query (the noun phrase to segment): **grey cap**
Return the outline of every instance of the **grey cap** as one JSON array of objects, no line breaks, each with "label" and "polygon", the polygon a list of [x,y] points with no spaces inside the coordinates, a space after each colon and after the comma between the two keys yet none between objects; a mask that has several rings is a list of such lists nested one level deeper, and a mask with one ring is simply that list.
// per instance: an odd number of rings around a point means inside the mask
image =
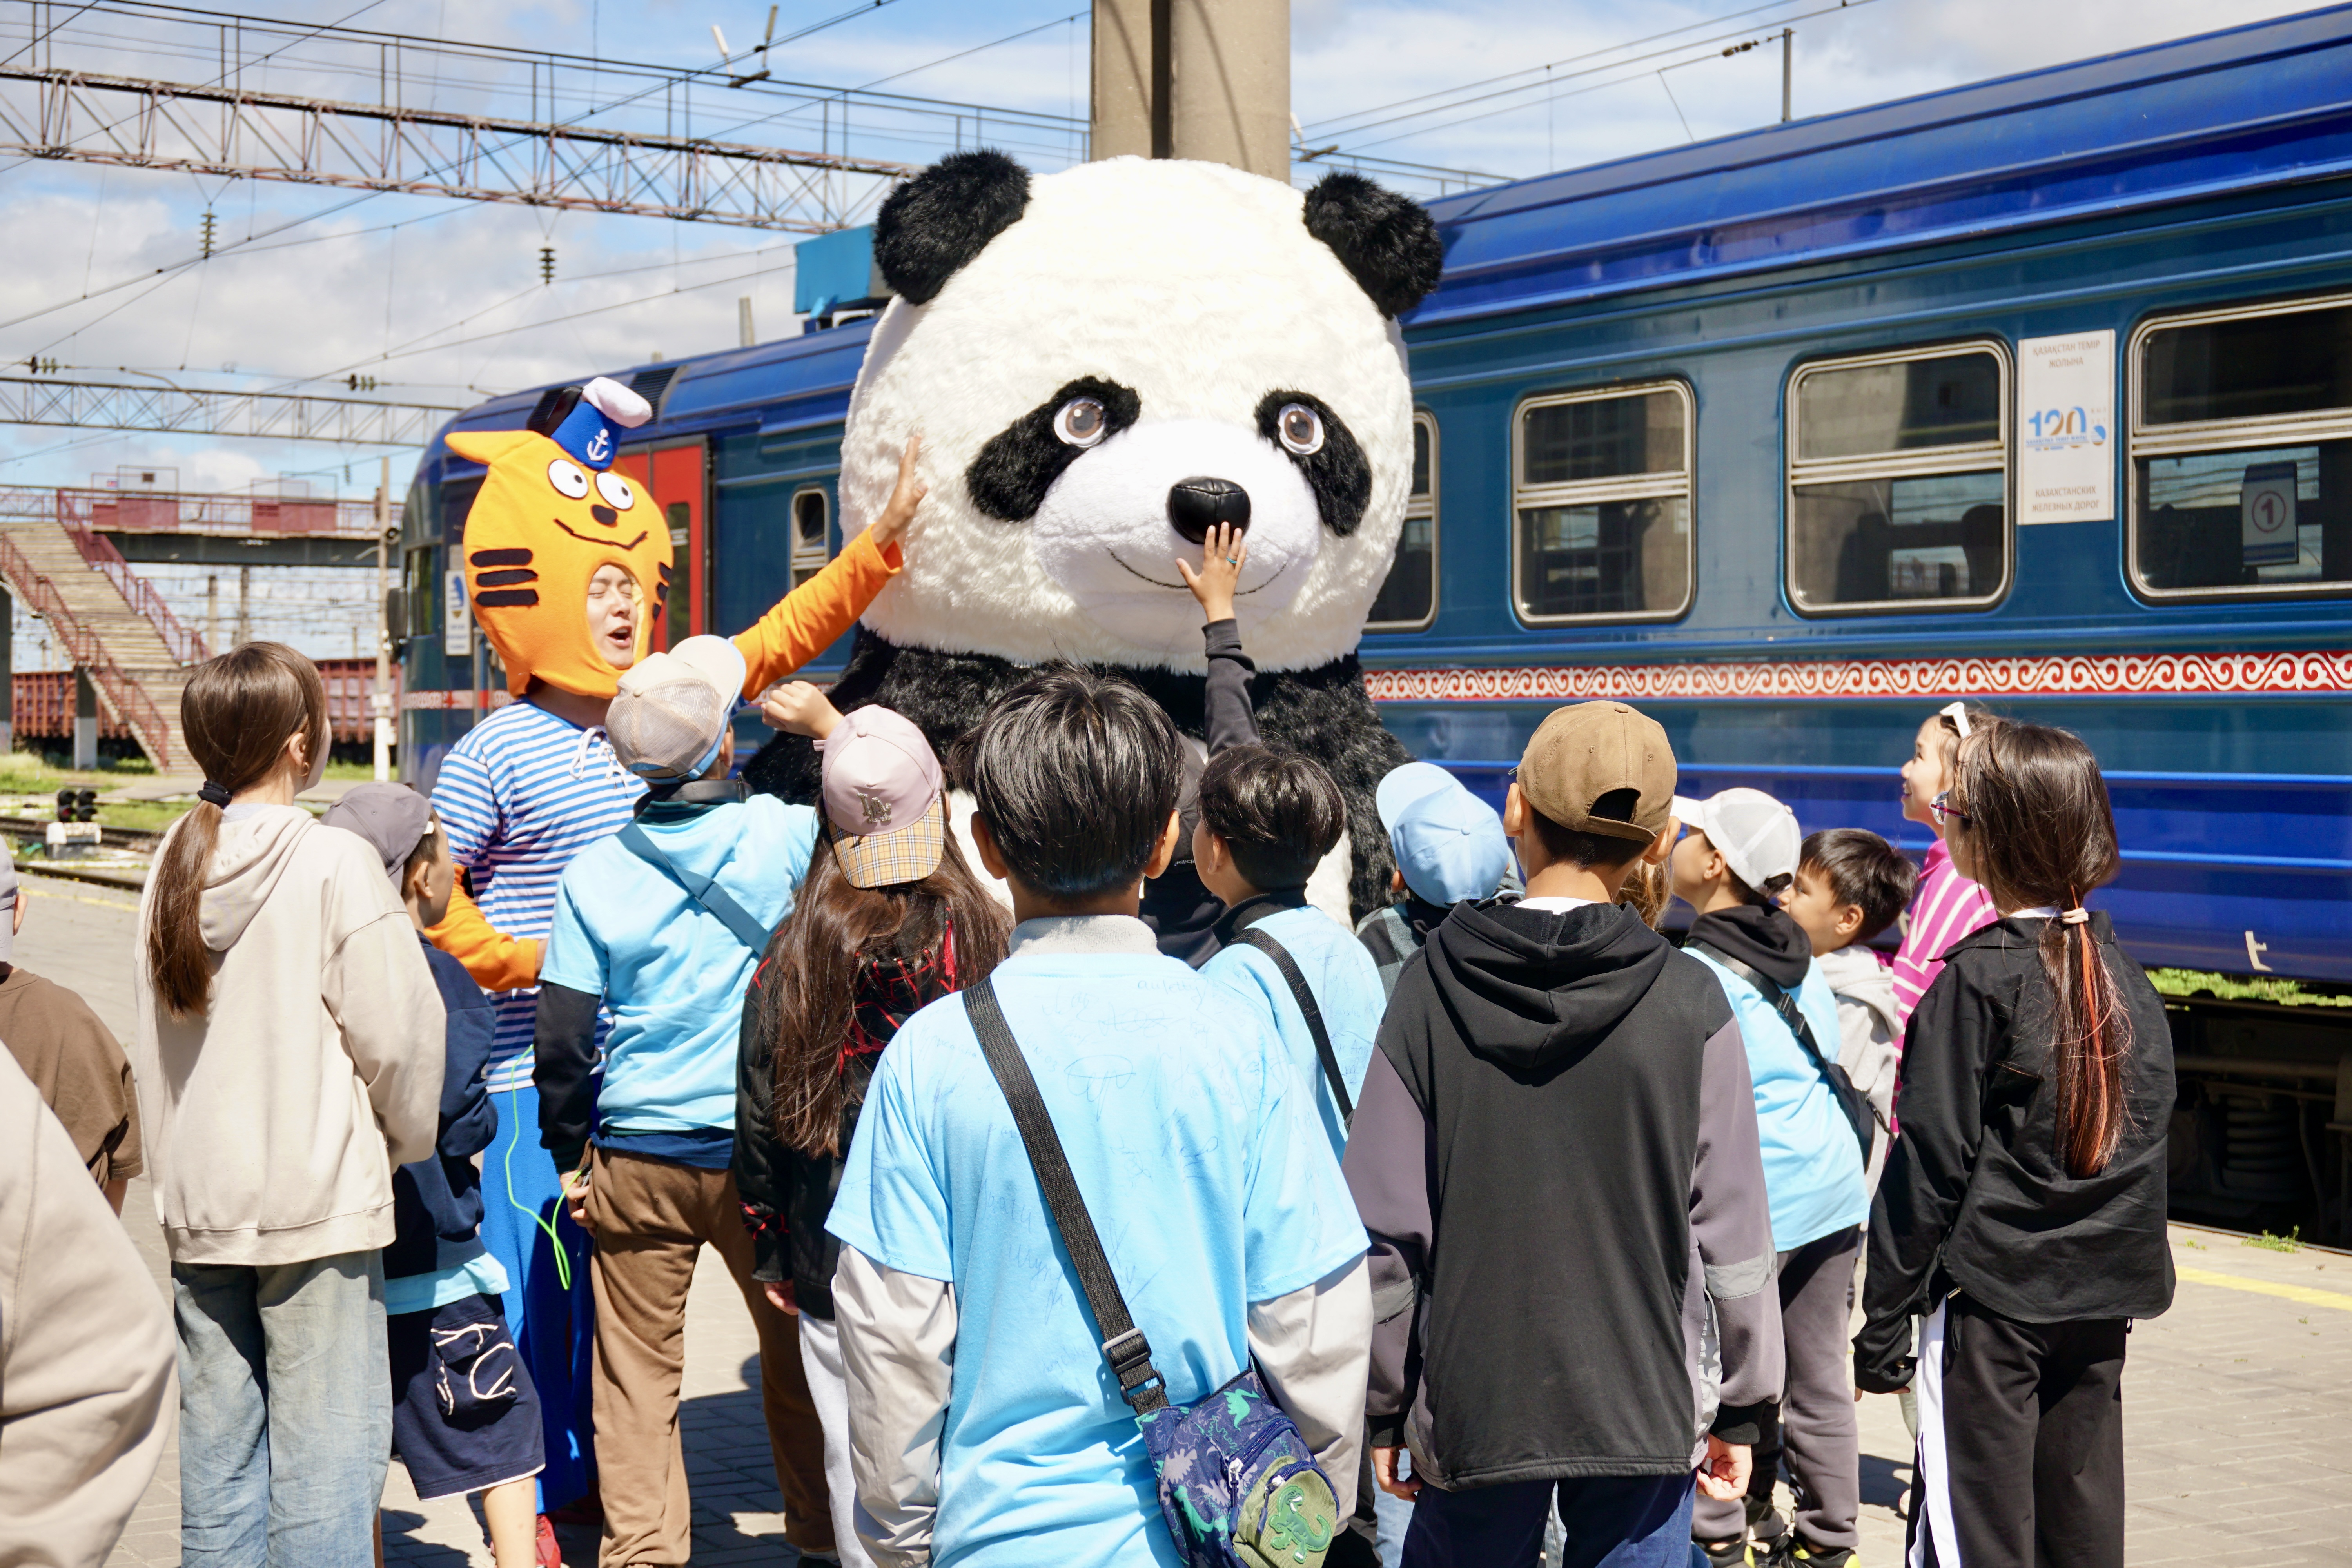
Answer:
[{"label": "grey cap", "polygon": [[420,843],[435,830],[431,805],[425,797],[404,784],[369,783],[355,785],[321,816],[323,825],[347,830],[365,839],[378,855],[388,877],[397,889],[406,865]]},{"label": "grey cap", "polygon": [[698,777],[715,763],[747,676],[745,656],[729,640],[712,635],[688,637],[667,651],[650,654],[620,676],[605,721],[606,736],[618,761],[634,774],[656,784]]}]

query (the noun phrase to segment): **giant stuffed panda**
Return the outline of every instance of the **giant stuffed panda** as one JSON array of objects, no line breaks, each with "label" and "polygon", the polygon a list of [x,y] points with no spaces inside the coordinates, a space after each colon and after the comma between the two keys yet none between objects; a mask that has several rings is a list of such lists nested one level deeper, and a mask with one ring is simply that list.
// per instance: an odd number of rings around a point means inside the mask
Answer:
[{"label": "giant stuffed panda", "polygon": [[[866,612],[834,700],[843,709],[880,702],[916,721],[941,754],[1027,667],[1060,658],[1121,673],[1154,696],[1191,738],[1203,733],[1202,614],[1174,566],[1180,553],[1197,561],[1204,521],[1173,492],[1204,478],[1247,491],[1249,553],[1235,604],[1240,634],[1259,671],[1252,690],[1266,742],[1308,754],[1330,770],[1349,802],[1349,832],[1309,889],[1316,903],[1353,920],[1386,900],[1392,860],[1373,808],[1374,784],[1408,754],[1380,722],[1363,687],[1355,648],[1396,546],[1411,479],[1413,432],[1404,347],[1394,320],[1436,284],[1442,256],[1426,211],[1349,173],[1330,174],[1308,193],[1215,163],[1118,157],[1034,178],[1004,154],[977,151],[947,158],[894,191],[877,216],[874,259],[896,294],[878,320],[847,413],[840,484],[844,529],[854,533],[887,502],[907,435],[919,431],[928,495],[907,537],[908,565]],[[779,736],[746,769],[753,785],[804,800],[816,794],[816,760],[806,740]]]}]

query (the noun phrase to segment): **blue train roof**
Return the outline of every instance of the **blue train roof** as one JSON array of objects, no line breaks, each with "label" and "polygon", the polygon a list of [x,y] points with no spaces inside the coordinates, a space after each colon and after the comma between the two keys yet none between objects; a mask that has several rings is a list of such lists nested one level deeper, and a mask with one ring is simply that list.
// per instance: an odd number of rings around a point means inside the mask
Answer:
[{"label": "blue train roof", "polygon": [[1956,239],[2224,193],[2244,186],[2316,178],[2352,170],[2352,5],[2344,5],[1557,174],[1432,202],[1447,252],[1443,283],[1406,321],[1426,325],[1763,268]]}]

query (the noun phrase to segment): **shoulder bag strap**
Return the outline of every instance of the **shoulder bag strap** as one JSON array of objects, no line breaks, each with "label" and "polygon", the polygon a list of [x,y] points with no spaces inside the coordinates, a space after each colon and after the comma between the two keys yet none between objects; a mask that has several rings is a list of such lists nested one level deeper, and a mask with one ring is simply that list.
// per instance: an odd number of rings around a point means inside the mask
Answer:
[{"label": "shoulder bag strap", "polygon": [[625,848],[675,879],[705,910],[726,925],[735,937],[756,954],[764,952],[772,932],[711,879],[697,877],[679,866],[656,846],[637,823],[633,822],[621,828],[617,837]]},{"label": "shoulder bag strap", "polygon": [[1139,1416],[1168,1406],[1163,1379],[1153,1365],[1148,1340],[1134,1324],[1099,1242],[1045,1103],[987,978],[983,977],[961,991],[967,1016],[1020,1131],[1034,1171],[1057,1229],[1073,1261],[1098,1332],[1104,1336],[1099,1349],[1119,1384],[1122,1396]]},{"label": "shoulder bag strap", "polygon": [[1274,963],[1288,987],[1304,1017],[1321,1066],[1341,1117],[1343,1128],[1352,1126],[1352,1103],[1318,1004],[1307,980],[1292,955],[1272,936],[1255,926],[1238,932],[1235,940],[1261,951]]},{"label": "shoulder bag strap", "polygon": [[1777,1012],[1817,1066],[1824,1068],[1828,1065],[1793,993],[1782,989],[1754,967],[1702,940],[1685,943],[1688,948],[1696,949],[1757,990]]}]

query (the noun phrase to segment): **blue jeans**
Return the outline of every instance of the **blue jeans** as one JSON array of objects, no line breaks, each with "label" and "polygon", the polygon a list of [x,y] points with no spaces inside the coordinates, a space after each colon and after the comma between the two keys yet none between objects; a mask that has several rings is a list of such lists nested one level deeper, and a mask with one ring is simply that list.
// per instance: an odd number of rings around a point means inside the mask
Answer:
[{"label": "blue jeans", "polygon": [[1531,1568],[1538,1563],[1555,1487],[1565,1539],[1561,1568],[1688,1568],[1693,1485],[1687,1473],[1664,1477],[1610,1477],[1506,1483],[1450,1492],[1425,1484],[1414,1504],[1403,1552],[1404,1568]]},{"label": "blue jeans", "polygon": [[373,1562],[373,1528],[388,1466],[392,1415],[381,1254],[372,1249],[277,1267],[173,1264],[181,1388],[182,1568],[367,1568]]}]

